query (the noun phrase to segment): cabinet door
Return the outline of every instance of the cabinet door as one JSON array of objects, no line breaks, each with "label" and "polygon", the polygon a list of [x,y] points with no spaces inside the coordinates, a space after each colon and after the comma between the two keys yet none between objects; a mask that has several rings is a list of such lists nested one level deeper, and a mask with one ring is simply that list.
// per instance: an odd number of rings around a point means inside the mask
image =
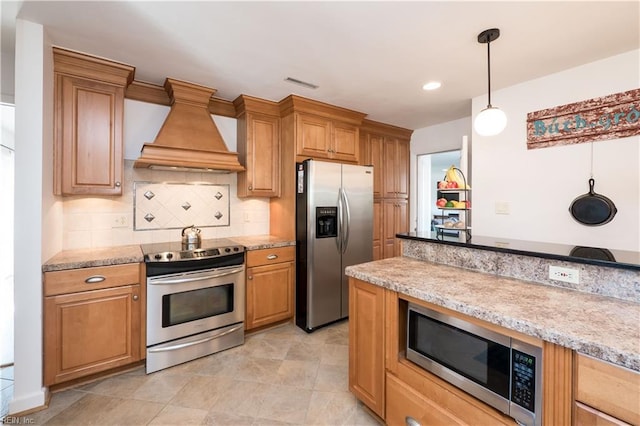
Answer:
[{"label": "cabinet door", "polygon": [[122,133],[124,89],[113,85],[62,75],[56,75],[56,113],[55,128],[56,142],[55,193],[63,195],[120,195],[122,191],[122,174],[123,162]]},{"label": "cabinet door", "polygon": [[383,149],[384,137],[376,134],[369,134],[365,141],[366,150],[364,164],[373,166],[374,170],[374,178],[373,193],[374,197],[382,197],[384,172],[384,151]]},{"label": "cabinet door", "polygon": [[389,198],[407,198],[409,190],[409,142],[395,138],[384,137],[384,158],[385,166],[383,183],[384,185],[383,192],[383,196]]},{"label": "cabinet door", "polygon": [[140,359],[140,331],[141,327],[140,314],[140,285],[121,287],[46,297],[44,303],[44,384],[48,386],[135,362]]},{"label": "cabinet door", "polygon": [[349,282],[349,388],[352,393],[380,417],[384,419],[385,403],[385,383],[384,346],[384,288],[351,278]]},{"label": "cabinet door", "polygon": [[293,295],[295,271],[295,262],[285,262],[268,265],[247,268],[246,325],[247,330],[263,326],[288,319],[293,317]]},{"label": "cabinet door", "polygon": [[395,238],[395,234],[408,232],[408,202],[405,200],[398,200],[395,202],[394,217],[394,236],[395,240],[394,249],[394,256],[402,256],[402,242],[399,238]]},{"label": "cabinet door", "polygon": [[278,197],[280,193],[280,121],[278,117],[255,113],[247,113],[246,122],[246,139],[238,142],[247,144],[240,151],[245,154],[244,163],[246,171],[238,174],[238,197]]},{"label": "cabinet door", "polygon": [[331,136],[331,123],[329,120],[311,115],[298,113],[297,115],[296,126],[297,133],[296,152],[298,156],[317,158],[330,158]]},{"label": "cabinet door", "polygon": [[383,213],[382,202],[379,200],[374,200],[373,205],[373,260],[379,260],[384,258],[383,251],[383,242],[382,238],[383,232]]},{"label": "cabinet door", "polygon": [[329,157],[342,162],[347,162],[358,163],[359,159],[359,131],[357,127],[349,124],[335,122],[333,123],[332,142],[329,152]]},{"label": "cabinet door", "polygon": [[383,244],[383,254],[384,258],[401,256],[401,241],[396,238],[396,234],[408,232],[408,201],[400,199],[396,200],[382,200]]},{"label": "cabinet door", "polygon": [[395,175],[397,179],[396,186],[396,196],[402,198],[408,198],[409,194],[409,178],[410,156],[410,146],[409,141],[401,140],[397,140],[396,147],[396,152]]}]

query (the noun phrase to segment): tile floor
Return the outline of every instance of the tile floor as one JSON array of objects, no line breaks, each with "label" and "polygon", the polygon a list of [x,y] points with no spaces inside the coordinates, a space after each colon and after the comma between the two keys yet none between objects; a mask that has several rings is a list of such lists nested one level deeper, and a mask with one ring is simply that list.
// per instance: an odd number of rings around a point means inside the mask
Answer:
[{"label": "tile floor", "polygon": [[[377,420],[348,392],[348,322],[344,321],[309,334],[290,324],[248,336],[244,345],[148,375],[143,368],[68,390],[52,394],[49,408],[26,416],[20,424],[73,425],[329,425],[378,425]],[[5,414],[5,395],[2,402]]]}]

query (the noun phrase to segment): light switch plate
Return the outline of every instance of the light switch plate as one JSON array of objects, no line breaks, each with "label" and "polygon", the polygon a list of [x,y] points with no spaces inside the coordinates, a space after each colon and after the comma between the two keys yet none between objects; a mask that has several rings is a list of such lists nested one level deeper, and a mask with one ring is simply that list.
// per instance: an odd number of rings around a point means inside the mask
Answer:
[{"label": "light switch plate", "polygon": [[496,214],[509,215],[510,213],[510,206],[509,202],[503,201],[498,201],[496,202],[495,203],[495,212]]}]

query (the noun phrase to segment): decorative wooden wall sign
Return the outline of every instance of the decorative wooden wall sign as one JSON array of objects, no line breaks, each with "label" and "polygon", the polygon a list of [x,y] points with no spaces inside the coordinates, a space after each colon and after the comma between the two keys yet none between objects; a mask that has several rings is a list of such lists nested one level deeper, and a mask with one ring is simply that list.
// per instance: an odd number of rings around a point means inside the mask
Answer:
[{"label": "decorative wooden wall sign", "polygon": [[533,112],[527,114],[527,148],[530,149],[587,142],[625,137],[640,134],[640,88],[624,92]]}]

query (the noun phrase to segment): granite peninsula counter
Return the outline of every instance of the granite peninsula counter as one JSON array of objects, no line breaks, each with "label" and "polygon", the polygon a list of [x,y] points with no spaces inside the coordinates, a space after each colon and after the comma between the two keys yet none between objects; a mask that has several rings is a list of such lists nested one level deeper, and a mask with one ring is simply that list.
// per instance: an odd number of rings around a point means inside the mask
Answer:
[{"label": "granite peninsula counter", "polygon": [[640,270],[605,267],[579,263],[583,286],[570,288],[549,282],[545,261],[566,266],[560,259],[541,259],[532,254],[498,253],[487,249],[477,250],[465,246],[457,247],[414,238],[403,240],[403,256],[351,266],[346,269],[347,275],[379,286],[562,346],[640,372],[640,304],[637,297],[640,292]]}]

